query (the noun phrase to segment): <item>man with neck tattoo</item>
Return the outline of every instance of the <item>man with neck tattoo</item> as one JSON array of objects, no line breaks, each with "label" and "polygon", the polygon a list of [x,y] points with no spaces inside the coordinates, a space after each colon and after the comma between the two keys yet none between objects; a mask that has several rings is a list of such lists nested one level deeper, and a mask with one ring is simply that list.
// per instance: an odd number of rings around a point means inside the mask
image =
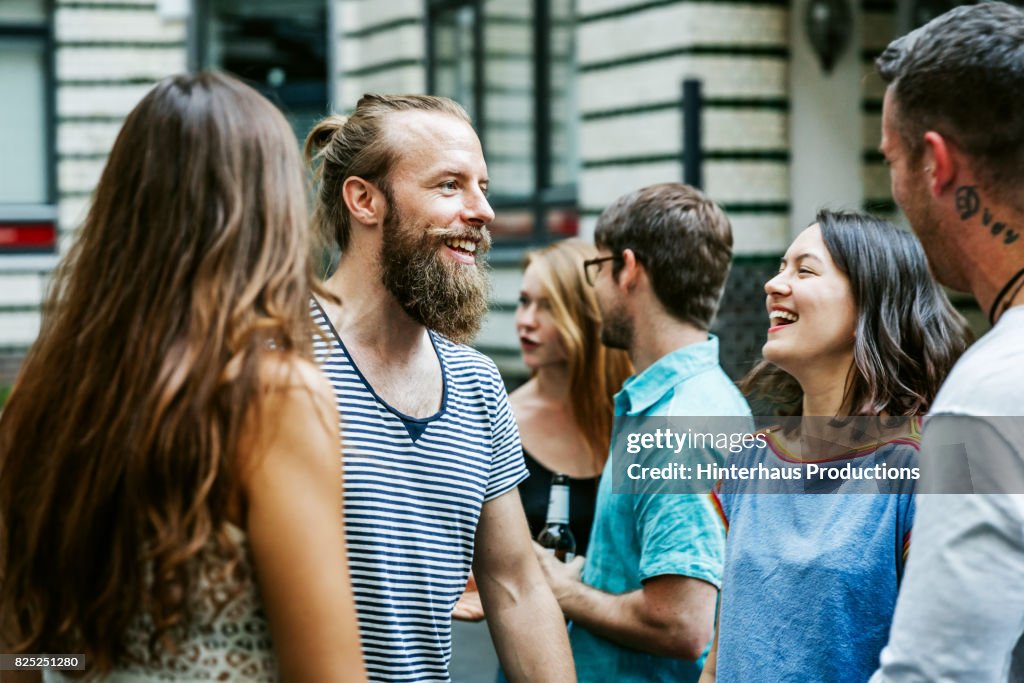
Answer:
[{"label": "man with neck tattoo", "polygon": [[316,225],[327,242],[340,249],[340,262],[311,306],[320,332],[313,342],[321,368],[333,385],[342,422],[346,528],[353,586],[367,671],[372,681],[448,682],[451,653],[451,614],[472,566],[499,658],[511,681],[576,681],[562,616],[536,560],[516,485],[527,477],[518,432],[498,370],[489,359],[465,345],[476,333],[488,308],[488,279],[482,259],[491,242],[486,225],[495,218],[487,199],[488,175],[480,143],[462,107],[439,97],[365,95],[348,118],[331,116],[315,125],[305,146],[317,169]]},{"label": "man with neck tattoo", "polygon": [[955,8],[889,45],[876,64],[888,87],[884,98],[881,149],[890,166],[893,194],[923,244],[936,278],[950,287],[972,293],[994,326],[966,352],[951,372],[931,408],[921,453],[922,470],[933,470],[922,490],[958,495],[919,494],[911,550],[889,638],[872,683],[921,681],[968,682],[1023,680],[1021,634],[1024,627],[1024,431],[1024,238],[1024,12],[1000,1]]}]

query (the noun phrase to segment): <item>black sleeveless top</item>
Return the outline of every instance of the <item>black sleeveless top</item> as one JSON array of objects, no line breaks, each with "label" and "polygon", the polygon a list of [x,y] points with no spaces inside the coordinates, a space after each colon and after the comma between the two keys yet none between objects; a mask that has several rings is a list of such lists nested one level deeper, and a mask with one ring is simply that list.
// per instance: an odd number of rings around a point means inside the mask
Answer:
[{"label": "black sleeveless top", "polygon": [[[523,454],[525,463],[530,475],[528,479],[520,484],[518,488],[532,537],[536,538],[545,525],[552,477],[555,473],[549,470],[539,463],[524,449]],[[570,519],[569,524],[577,543],[576,554],[582,555],[586,554],[594,518],[598,484],[600,479],[600,475],[590,478],[569,478],[570,494]]]}]

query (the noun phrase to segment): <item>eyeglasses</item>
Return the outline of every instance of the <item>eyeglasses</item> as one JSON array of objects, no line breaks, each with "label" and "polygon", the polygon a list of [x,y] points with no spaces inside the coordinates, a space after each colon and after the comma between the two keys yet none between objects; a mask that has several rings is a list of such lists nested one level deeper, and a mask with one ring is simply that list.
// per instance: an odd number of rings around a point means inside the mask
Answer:
[{"label": "eyeglasses", "polygon": [[584,272],[586,281],[590,286],[594,286],[602,263],[609,261],[623,261],[621,255],[612,255],[614,256],[600,257],[583,261]]}]

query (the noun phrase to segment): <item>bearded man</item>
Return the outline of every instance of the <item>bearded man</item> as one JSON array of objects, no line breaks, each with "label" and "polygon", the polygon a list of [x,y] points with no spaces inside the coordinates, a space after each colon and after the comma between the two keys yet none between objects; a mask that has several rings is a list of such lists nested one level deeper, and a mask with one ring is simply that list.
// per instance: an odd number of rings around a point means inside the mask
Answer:
[{"label": "bearded man", "polygon": [[313,316],[321,332],[313,341],[322,368],[335,390],[342,421],[346,531],[365,662],[372,681],[450,681],[451,611],[462,592],[472,565],[501,664],[512,681],[575,681],[563,618],[536,560],[516,487],[526,476],[518,433],[500,376],[490,359],[464,345],[475,335],[488,306],[488,278],[481,258],[491,245],[486,225],[495,218],[487,199],[487,170],[479,141],[463,109],[450,100],[435,97],[365,95],[349,118],[329,117],[313,128],[305,146],[317,169],[318,187],[314,220],[323,237],[341,250],[338,268],[324,283],[325,295],[313,300]]}]

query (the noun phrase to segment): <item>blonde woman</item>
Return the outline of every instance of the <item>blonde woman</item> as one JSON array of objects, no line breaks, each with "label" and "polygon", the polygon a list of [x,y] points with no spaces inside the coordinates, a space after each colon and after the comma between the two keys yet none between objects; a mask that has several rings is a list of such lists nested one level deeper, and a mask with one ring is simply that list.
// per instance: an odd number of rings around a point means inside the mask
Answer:
[{"label": "blonde woman", "polygon": [[[566,239],[527,254],[514,322],[523,360],[530,373],[529,380],[508,396],[519,427],[524,456],[531,477],[518,487],[532,535],[536,537],[545,522],[552,474],[567,474],[570,482],[570,525],[577,542],[577,554],[586,554],[594,514],[597,486],[608,453],[613,416],[613,396],[632,373],[632,366],[625,351],[606,348],[600,341],[600,315],[594,291],[584,280],[583,261],[598,256],[595,247],[580,239]],[[471,581],[470,588],[455,608],[455,618],[476,621],[484,616]]]},{"label": "blonde woman", "polygon": [[532,377],[509,396],[519,426],[524,454],[531,477],[519,487],[525,510],[534,537],[544,525],[551,477],[555,472],[570,476],[570,525],[576,537],[578,554],[585,555],[592,526],[597,483],[608,454],[613,414],[613,396],[633,371],[626,352],[606,348],[600,342],[600,316],[594,291],[584,280],[582,261],[598,256],[595,248],[581,240],[570,238],[527,255],[515,321],[524,363]]}]

